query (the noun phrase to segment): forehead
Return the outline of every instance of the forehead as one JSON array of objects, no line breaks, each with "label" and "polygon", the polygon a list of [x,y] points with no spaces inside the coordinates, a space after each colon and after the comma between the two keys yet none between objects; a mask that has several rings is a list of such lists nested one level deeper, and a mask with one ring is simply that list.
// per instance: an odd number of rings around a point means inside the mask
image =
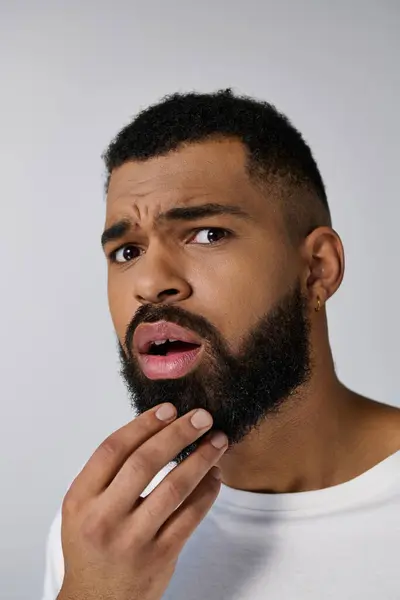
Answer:
[{"label": "forehead", "polygon": [[[254,211],[261,208],[260,192],[248,179],[246,168],[247,155],[243,146],[238,140],[212,141],[189,144],[164,156],[152,158],[144,161],[129,161],[113,171],[110,178],[107,200],[107,215],[110,219],[117,213],[137,207],[151,212],[165,209],[174,205],[190,204],[192,199],[209,196],[221,203],[235,200],[236,204],[246,205],[247,211]],[[265,195],[263,201],[265,210]]]}]

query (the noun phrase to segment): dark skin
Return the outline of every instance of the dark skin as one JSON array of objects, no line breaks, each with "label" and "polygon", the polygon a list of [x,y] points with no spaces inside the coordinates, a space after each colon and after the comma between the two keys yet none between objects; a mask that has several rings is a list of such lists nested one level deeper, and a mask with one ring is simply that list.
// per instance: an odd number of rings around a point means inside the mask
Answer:
[{"label": "dark skin", "polygon": [[[222,471],[222,481],[233,488],[261,492],[295,492],[319,489],[342,483],[366,471],[400,448],[400,410],[363,397],[346,388],[336,377],[329,340],[325,304],[341,285],[344,272],[344,251],[339,235],[330,227],[319,227],[300,243],[294,244],[288,233],[279,202],[250,180],[245,169],[246,157],[242,144],[234,139],[193,144],[162,157],[125,163],[111,174],[107,200],[106,229],[123,218],[131,221],[131,230],[120,239],[105,244],[106,255],[124,245],[134,245],[137,257],[125,263],[108,263],[108,293],[111,315],[119,341],[123,344],[127,326],[141,304],[173,303],[195,314],[201,314],[216,326],[234,353],[247,332],[288,290],[299,277],[309,303],[313,368],[311,380],[299,391],[299,400],[282,406],[278,415],[269,417],[258,431],[253,431],[224,455],[218,463]],[[192,207],[210,203],[240,207],[248,216],[225,214],[187,220],[156,217],[176,207]],[[209,228],[220,228],[232,234],[217,236],[215,243],[208,242],[207,233]],[[316,312],[319,300],[322,309]]]}]

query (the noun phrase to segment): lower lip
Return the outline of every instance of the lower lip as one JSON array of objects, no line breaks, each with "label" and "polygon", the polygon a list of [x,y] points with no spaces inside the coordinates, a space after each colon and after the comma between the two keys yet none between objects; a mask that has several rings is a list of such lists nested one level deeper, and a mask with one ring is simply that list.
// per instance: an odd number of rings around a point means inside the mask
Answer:
[{"label": "lower lip", "polygon": [[174,379],[182,377],[189,373],[196,365],[199,361],[202,349],[202,346],[185,352],[172,353],[165,356],[161,356],[145,354],[139,354],[138,359],[141,368],[145,376],[150,379]]}]

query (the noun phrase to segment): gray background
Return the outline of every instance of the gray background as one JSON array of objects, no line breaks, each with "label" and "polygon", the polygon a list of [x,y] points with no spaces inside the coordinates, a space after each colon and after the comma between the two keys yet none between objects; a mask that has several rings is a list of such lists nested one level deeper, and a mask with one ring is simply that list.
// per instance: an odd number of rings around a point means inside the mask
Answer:
[{"label": "gray background", "polygon": [[0,46],[1,269],[1,387],[0,454],[1,478],[0,595],[6,600],[39,598],[42,590],[45,541],[50,523],[73,477],[103,438],[132,417],[119,374],[115,339],[107,308],[105,264],[99,242],[104,219],[103,170],[100,155],[110,139],[140,108],[170,92],[194,89],[209,91],[232,85],[239,91],[270,100],[290,116],[311,144],[326,182],[335,224],[343,239],[347,255],[347,271],[343,287],[329,305],[331,337],[339,375],[350,386],[387,403],[400,404],[397,379],[399,364],[399,201],[398,194],[400,118],[400,3],[395,1],[347,1],[185,0],[28,2],[0,2]]}]

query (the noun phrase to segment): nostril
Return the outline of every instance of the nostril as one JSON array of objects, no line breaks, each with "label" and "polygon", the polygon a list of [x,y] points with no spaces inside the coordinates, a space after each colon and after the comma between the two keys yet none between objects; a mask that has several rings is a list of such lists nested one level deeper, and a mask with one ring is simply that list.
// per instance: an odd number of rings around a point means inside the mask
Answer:
[{"label": "nostril", "polygon": [[159,296],[164,296],[162,295],[169,296],[178,295],[179,293],[180,292],[176,289],[167,289],[160,293]]}]

